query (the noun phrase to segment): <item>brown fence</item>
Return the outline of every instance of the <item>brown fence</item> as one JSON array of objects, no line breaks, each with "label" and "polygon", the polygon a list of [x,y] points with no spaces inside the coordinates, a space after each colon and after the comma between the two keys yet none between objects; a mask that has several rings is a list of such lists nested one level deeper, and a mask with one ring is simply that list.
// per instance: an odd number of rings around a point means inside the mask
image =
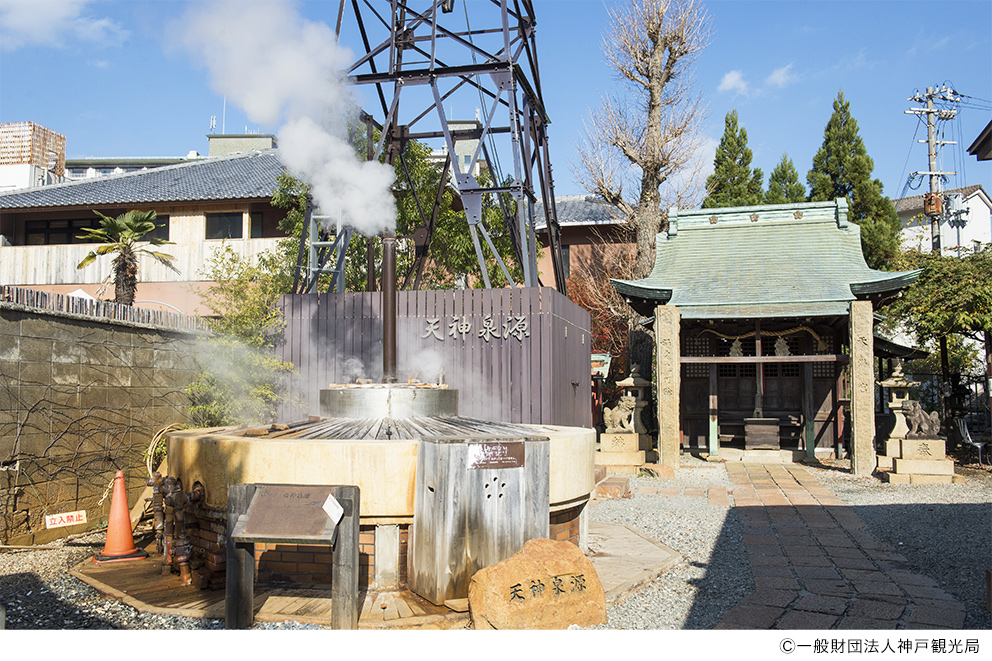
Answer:
[{"label": "brown fence", "polygon": [[[442,369],[445,382],[459,390],[460,415],[487,420],[589,427],[591,423],[590,318],[588,313],[551,288],[517,288],[513,289],[397,292],[397,347],[398,375],[401,383],[411,376],[426,382],[436,382]],[[299,375],[292,393],[304,406],[285,405],[280,412],[280,419],[299,418],[301,414],[318,413],[318,391],[329,384],[354,382],[356,378],[382,379],[381,299],[379,293],[284,295],[280,304],[287,322],[284,344],[280,348],[283,359],[293,363]]]}]

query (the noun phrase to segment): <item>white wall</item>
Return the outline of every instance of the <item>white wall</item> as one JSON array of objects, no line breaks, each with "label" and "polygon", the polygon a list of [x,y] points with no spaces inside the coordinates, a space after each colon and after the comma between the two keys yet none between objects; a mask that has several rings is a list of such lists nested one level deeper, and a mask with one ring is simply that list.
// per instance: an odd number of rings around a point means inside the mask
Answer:
[{"label": "white wall", "polygon": [[[81,270],[75,267],[98,243],[76,244],[33,246],[0,246],[0,283],[17,286],[99,283],[111,275],[112,256],[102,256]],[[170,240],[176,244],[161,246],[155,250],[173,255],[178,274],[168,269],[149,256],[139,256],[139,277],[142,282],[193,282],[202,280],[201,270],[213,252],[223,244],[224,240],[205,240],[205,216],[202,210],[174,208],[162,211],[170,216]],[[252,256],[276,246],[280,238],[232,239],[226,242],[242,256]],[[243,211],[243,236],[250,236],[250,217],[247,211]]]},{"label": "white wall", "polygon": [[[940,222],[941,245],[944,254],[955,255],[959,244],[963,249],[972,250],[976,241],[984,244],[992,243],[992,200],[979,188],[964,200],[964,207],[969,211],[962,217],[967,223],[959,229],[946,222]],[[928,219],[922,216],[907,219],[903,217],[902,243],[904,248],[917,248],[929,253],[931,245],[931,233]]]},{"label": "white wall", "polygon": [[49,171],[30,164],[11,164],[7,165],[0,165],[0,192],[62,182],[62,178]]}]

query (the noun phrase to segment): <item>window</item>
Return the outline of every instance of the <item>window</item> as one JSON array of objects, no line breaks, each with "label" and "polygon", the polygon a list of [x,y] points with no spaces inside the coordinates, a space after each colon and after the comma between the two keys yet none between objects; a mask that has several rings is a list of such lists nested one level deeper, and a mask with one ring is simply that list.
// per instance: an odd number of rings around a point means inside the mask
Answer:
[{"label": "window", "polygon": [[835,364],[830,362],[815,362],[813,365],[813,378],[820,378],[831,379],[835,378]]},{"label": "window", "polygon": [[170,219],[168,215],[157,215],[154,221],[157,226],[156,229],[143,236],[144,240],[155,238],[167,241],[169,240]]},{"label": "window", "polygon": [[693,378],[709,378],[709,365],[703,364],[693,364],[691,363],[683,365],[684,371],[684,378],[690,379]]},{"label": "window", "polygon": [[261,212],[250,212],[250,238],[254,239],[257,238],[262,238],[263,234],[263,217]]},{"label": "window", "polygon": [[241,239],[243,232],[242,228],[243,220],[243,214],[240,212],[227,212],[223,213],[205,213],[206,223],[205,239]]},{"label": "window", "polygon": [[686,337],[683,341],[683,354],[687,356],[707,356],[711,355],[711,350],[710,337],[705,335],[700,335],[693,337]]},{"label": "window", "polygon": [[561,257],[563,274],[563,278],[568,278],[570,274],[570,251],[568,245],[561,245]]},{"label": "window", "polygon": [[77,238],[83,228],[99,228],[99,218],[94,215],[95,218],[28,221],[25,224],[25,245],[53,245],[83,243],[90,243],[85,239]]}]

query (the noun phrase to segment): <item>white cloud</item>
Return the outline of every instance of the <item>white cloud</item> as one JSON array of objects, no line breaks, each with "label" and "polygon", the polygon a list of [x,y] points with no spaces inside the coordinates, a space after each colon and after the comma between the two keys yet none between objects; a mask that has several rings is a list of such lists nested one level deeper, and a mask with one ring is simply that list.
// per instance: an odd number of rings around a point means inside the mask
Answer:
[{"label": "white cloud", "polygon": [[739,70],[733,70],[726,73],[723,77],[717,89],[721,92],[727,91],[731,91],[738,94],[747,95],[749,90],[748,84],[744,79],[743,72]]},{"label": "white cloud", "polygon": [[791,72],[793,64],[790,64],[775,70],[766,78],[765,83],[771,86],[782,88],[795,83],[799,81],[799,77]]},{"label": "white cloud", "polygon": [[84,10],[91,0],[0,0],[0,49],[9,51],[28,46],[48,46],[65,47],[69,41],[80,40],[98,44],[119,43],[128,35],[127,31],[116,22],[108,18],[95,18],[83,16]]}]

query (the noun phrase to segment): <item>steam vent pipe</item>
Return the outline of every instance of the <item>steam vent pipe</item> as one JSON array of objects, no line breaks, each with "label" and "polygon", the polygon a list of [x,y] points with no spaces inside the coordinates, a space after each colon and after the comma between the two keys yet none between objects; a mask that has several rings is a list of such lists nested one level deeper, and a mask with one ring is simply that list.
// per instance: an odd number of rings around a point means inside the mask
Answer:
[{"label": "steam vent pipe", "polygon": [[397,311],[396,300],[396,236],[383,236],[383,259],[381,288],[382,292],[383,322],[383,383],[395,383],[397,379],[396,330]]}]

